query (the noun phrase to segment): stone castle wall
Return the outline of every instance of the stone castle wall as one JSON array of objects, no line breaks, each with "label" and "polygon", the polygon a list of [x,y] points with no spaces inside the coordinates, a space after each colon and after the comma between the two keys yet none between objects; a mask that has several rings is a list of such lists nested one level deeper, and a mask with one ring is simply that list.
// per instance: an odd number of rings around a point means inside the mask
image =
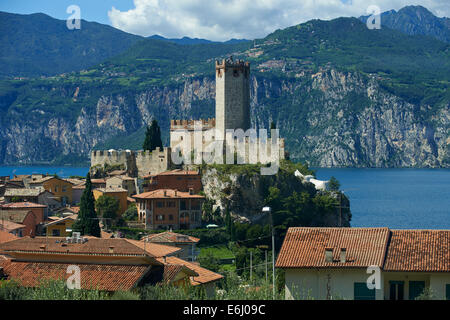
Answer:
[{"label": "stone castle wall", "polygon": [[104,167],[105,164],[111,165],[122,165],[130,176],[135,177],[142,177],[149,174],[156,174],[171,169],[171,149],[166,147],[161,152],[159,148],[151,152],[147,151],[114,150],[95,150],[91,152],[91,167],[95,167],[97,166]]}]

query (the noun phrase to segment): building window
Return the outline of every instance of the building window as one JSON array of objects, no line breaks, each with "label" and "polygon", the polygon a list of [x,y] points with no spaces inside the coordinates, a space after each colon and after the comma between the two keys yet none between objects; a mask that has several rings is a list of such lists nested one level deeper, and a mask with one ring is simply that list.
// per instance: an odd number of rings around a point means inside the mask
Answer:
[{"label": "building window", "polygon": [[180,210],[187,210],[187,201],[185,200],[181,200],[180,203]]},{"label": "building window", "polygon": [[66,192],[67,190],[65,186],[62,187],[62,192]]},{"label": "building window", "polygon": [[163,208],[164,206],[164,202],[162,201],[157,201],[157,208]]},{"label": "building window", "polygon": [[157,220],[159,221],[163,221],[164,219],[164,215],[157,215]]},{"label": "building window", "polygon": [[414,300],[424,292],[425,286],[425,282],[423,281],[409,281],[409,300]]},{"label": "building window", "polygon": [[390,291],[390,295],[389,299],[392,300],[403,300],[404,298],[404,282],[402,281],[391,281],[389,282],[390,288],[389,286]]},{"label": "building window", "polygon": [[172,221],[173,221],[173,216],[171,213],[169,216],[169,220]]},{"label": "building window", "polygon": [[52,230],[52,236],[60,236],[60,230],[56,229]]},{"label": "building window", "polygon": [[354,300],[375,300],[375,289],[370,289],[367,287],[367,283],[363,282],[355,282],[354,285]]},{"label": "building window", "polygon": [[168,201],[166,205],[168,206],[166,207],[175,207],[175,202],[173,201]]},{"label": "building window", "polygon": [[57,192],[58,192],[58,186],[55,186],[54,191]]}]

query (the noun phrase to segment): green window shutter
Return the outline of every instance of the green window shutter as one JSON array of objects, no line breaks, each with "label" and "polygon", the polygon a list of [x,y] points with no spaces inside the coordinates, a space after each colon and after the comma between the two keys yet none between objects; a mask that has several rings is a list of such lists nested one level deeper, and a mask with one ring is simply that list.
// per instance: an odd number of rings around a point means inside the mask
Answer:
[{"label": "green window shutter", "polygon": [[423,281],[409,281],[409,300],[415,300],[418,296],[422,294],[425,288],[425,282]]},{"label": "green window shutter", "polygon": [[446,284],[446,300],[450,300],[450,284]]},{"label": "green window shutter", "polygon": [[366,283],[364,282],[360,283],[356,282],[354,284],[354,300],[375,300],[375,294],[376,290],[372,288],[372,290],[368,288]]}]

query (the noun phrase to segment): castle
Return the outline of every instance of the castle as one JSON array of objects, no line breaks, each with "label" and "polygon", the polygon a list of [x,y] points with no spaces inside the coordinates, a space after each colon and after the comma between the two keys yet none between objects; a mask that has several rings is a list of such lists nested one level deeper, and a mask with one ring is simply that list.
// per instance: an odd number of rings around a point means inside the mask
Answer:
[{"label": "castle", "polygon": [[241,60],[235,61],[230,58],[215,63],[216,94],[215,105],[215,112],[216,118],[195,120],[171,120],[170,127],[170,147],[166,147],[161,151],[157,149],[151,152],[137,151],[120,151],[112,150],[91,152],[91,167],[102,166],[107,163],[111,165],[122,165],[132,176],[143,176],[162,172],[181,164],[200,163],[209,156],[210,162],[219,163],[264,163],[271,163],[285,158],[284,139],[273,138],[265,136],[266,130],[260,130],[259,138],[256,129],[251,129],[250,112],[250,64]]}]

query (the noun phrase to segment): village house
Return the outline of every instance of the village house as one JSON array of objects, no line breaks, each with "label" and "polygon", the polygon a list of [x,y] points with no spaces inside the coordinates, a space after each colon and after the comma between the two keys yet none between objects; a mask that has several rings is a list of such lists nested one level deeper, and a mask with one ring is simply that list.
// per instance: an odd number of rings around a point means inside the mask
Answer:
[{"label": "village house", "polygon": [[192,188],[196,194],[202,190],[201,174],[197,171],[188,171],[179,169],[175,169],[175,170],[163,172],[158,174],[145,176],[144,181],[143,187],[145,192],[153,191],[159,189],[175,189],[183,192],[187,192]]},{"label": "village house", "polygon": [[[285,270],[285,285],[286,299],[312,299],[397,300],[413,300],[423,293],[426,288],[430,289],[435,299],[450,299],[450,230],[391,230],[386,228],[289,228],[275,266]],[[379,289],[368,289],[367,280],[373,273],[373,269],[379,269]]]},{"label": "village house", "polygon": [[105,188],[106,188],[106,180],[102,178],[98,178],[100,179],[91,179],[92,188],[94,189]]},{"label": "village house", "polygon": [[28,210],[32,211],[35,215],[37,220],[37,223],[41,223],[45,221],[47,219],[48,215],[48,209],[47,205],[37,204],[39,203],[25,202],[11,202],[13,203],[8,203],[1,206],[0,205],[0,209],[7,210]]},{"label": "village house", "polygon": [[96,289],[111,292],[122,290],[129,290],[141,286],[168,283],[178,286],[182,286],[190,282],[193,286],[202,285],[210,292],[214,282],[222,278],[222,276],[176,257],[179,248],[127,239],[103,239],[92,237],[81,237],[75,236],[68,239],[61,237],[40,237],[32,238],[26,237],[0,244],[0,253],[11,258],[7,260],[0,260],[0,266],[6,279],[14,280],[27,287],[37,287],[42,280],[56,280],[68,278],[67,268],[71,265],[77,265],[81,271],[81,289]]},{"label": "village house", "polygon": [[85,180],[83,180],[72,178],[66,178],[68,179],[63,179],[65,180],[71,183],[72,183],[72,204],[74,204],[75,205],[80,203],[82,194],[85,189]]},{"label": "village house", "polygon": [[153,234],[144,237],[141,241],[166,245],[173,246],[183,249],[179,252],[179,257],[185,260],[192,261],[196,261],[199,252],[200,251],[196,249],[196,245],[201,239],[192,236],[176,233],[169,231]]},{"label": "village house", "polygon": [[39,204],[47,206],[49,212],[52,212],[60,208],[61,208],[61,203],[57,200],[55,198],[54,194],[42,188],[19,188],[17,189],[13,188],[11,189],[6,189],[4,196],[6,203],[19,202],[27,202]]},{"label": "village house", "polygon": [[71,182],[52,176],[46,176],[41,178],[37,177],[32,177],[31,181],[28,182],[30,188],[39,188],[41,187],[50,192],[53,193],[57,201],[61,202],[62,206],[64,206],[67,204],[72,204],[72,189],[73,185]]},{"label": "village house", "polygon": [[76,220],[78,216],[77,214],[73,214],[75,215],[66,216],[62,218],[58,217],[49,217],[49,221],[44,225],[45,232],[46,235],[56,237],[62,236],[66,237],[71,235],[72,231],[71,230],[72,226]]},{"label": "village house", "polygon": [[138,221],[145,225],[145,229],[193,229],[201,226],[202,203],[206,197],[194,193],[192,189],[188,192],[183,192],[171,189],[160,189],[153,191],[144,193],[133,196],[136,200],[136,204],[138,211]]},{"label": "village house", "polygon": [[112,188],[108,189],[104,188],[100,188],[98,189],[93,189],[93,194],[96,201],[99,198],[104,195],[109,196],[118,200],[119,204],[119,209],[118,214],[121,215],[127,210],[128,206],[127,198],[128,194],[128,191],[122,188]]},{"label": "village house", "polygon": [[0,221],[7,221],[26,226],[22,230],[22,236],[35,236],[37,233],[40,234],[42,230],[42,222],[40,222],[37,216],[30,210],[15,210],[9,209],[7,210],[0,208]]},{"label": "village house", "polygon": [[114,176],[106,179],[106,189],[117,189],[121,188],[127,190],[128,192],[128,196],[131,197],[131,196],[137,194],[136,179],[123,175],[118,175],[120,176]]},{"label": "village house", "polygon": [[16,223],[8,220],[3,219],[2,220],[0,216],[0,231],[6,232],[17,237],[23,237],[25,233],[24,231],[26,227],[25,225]]}]

